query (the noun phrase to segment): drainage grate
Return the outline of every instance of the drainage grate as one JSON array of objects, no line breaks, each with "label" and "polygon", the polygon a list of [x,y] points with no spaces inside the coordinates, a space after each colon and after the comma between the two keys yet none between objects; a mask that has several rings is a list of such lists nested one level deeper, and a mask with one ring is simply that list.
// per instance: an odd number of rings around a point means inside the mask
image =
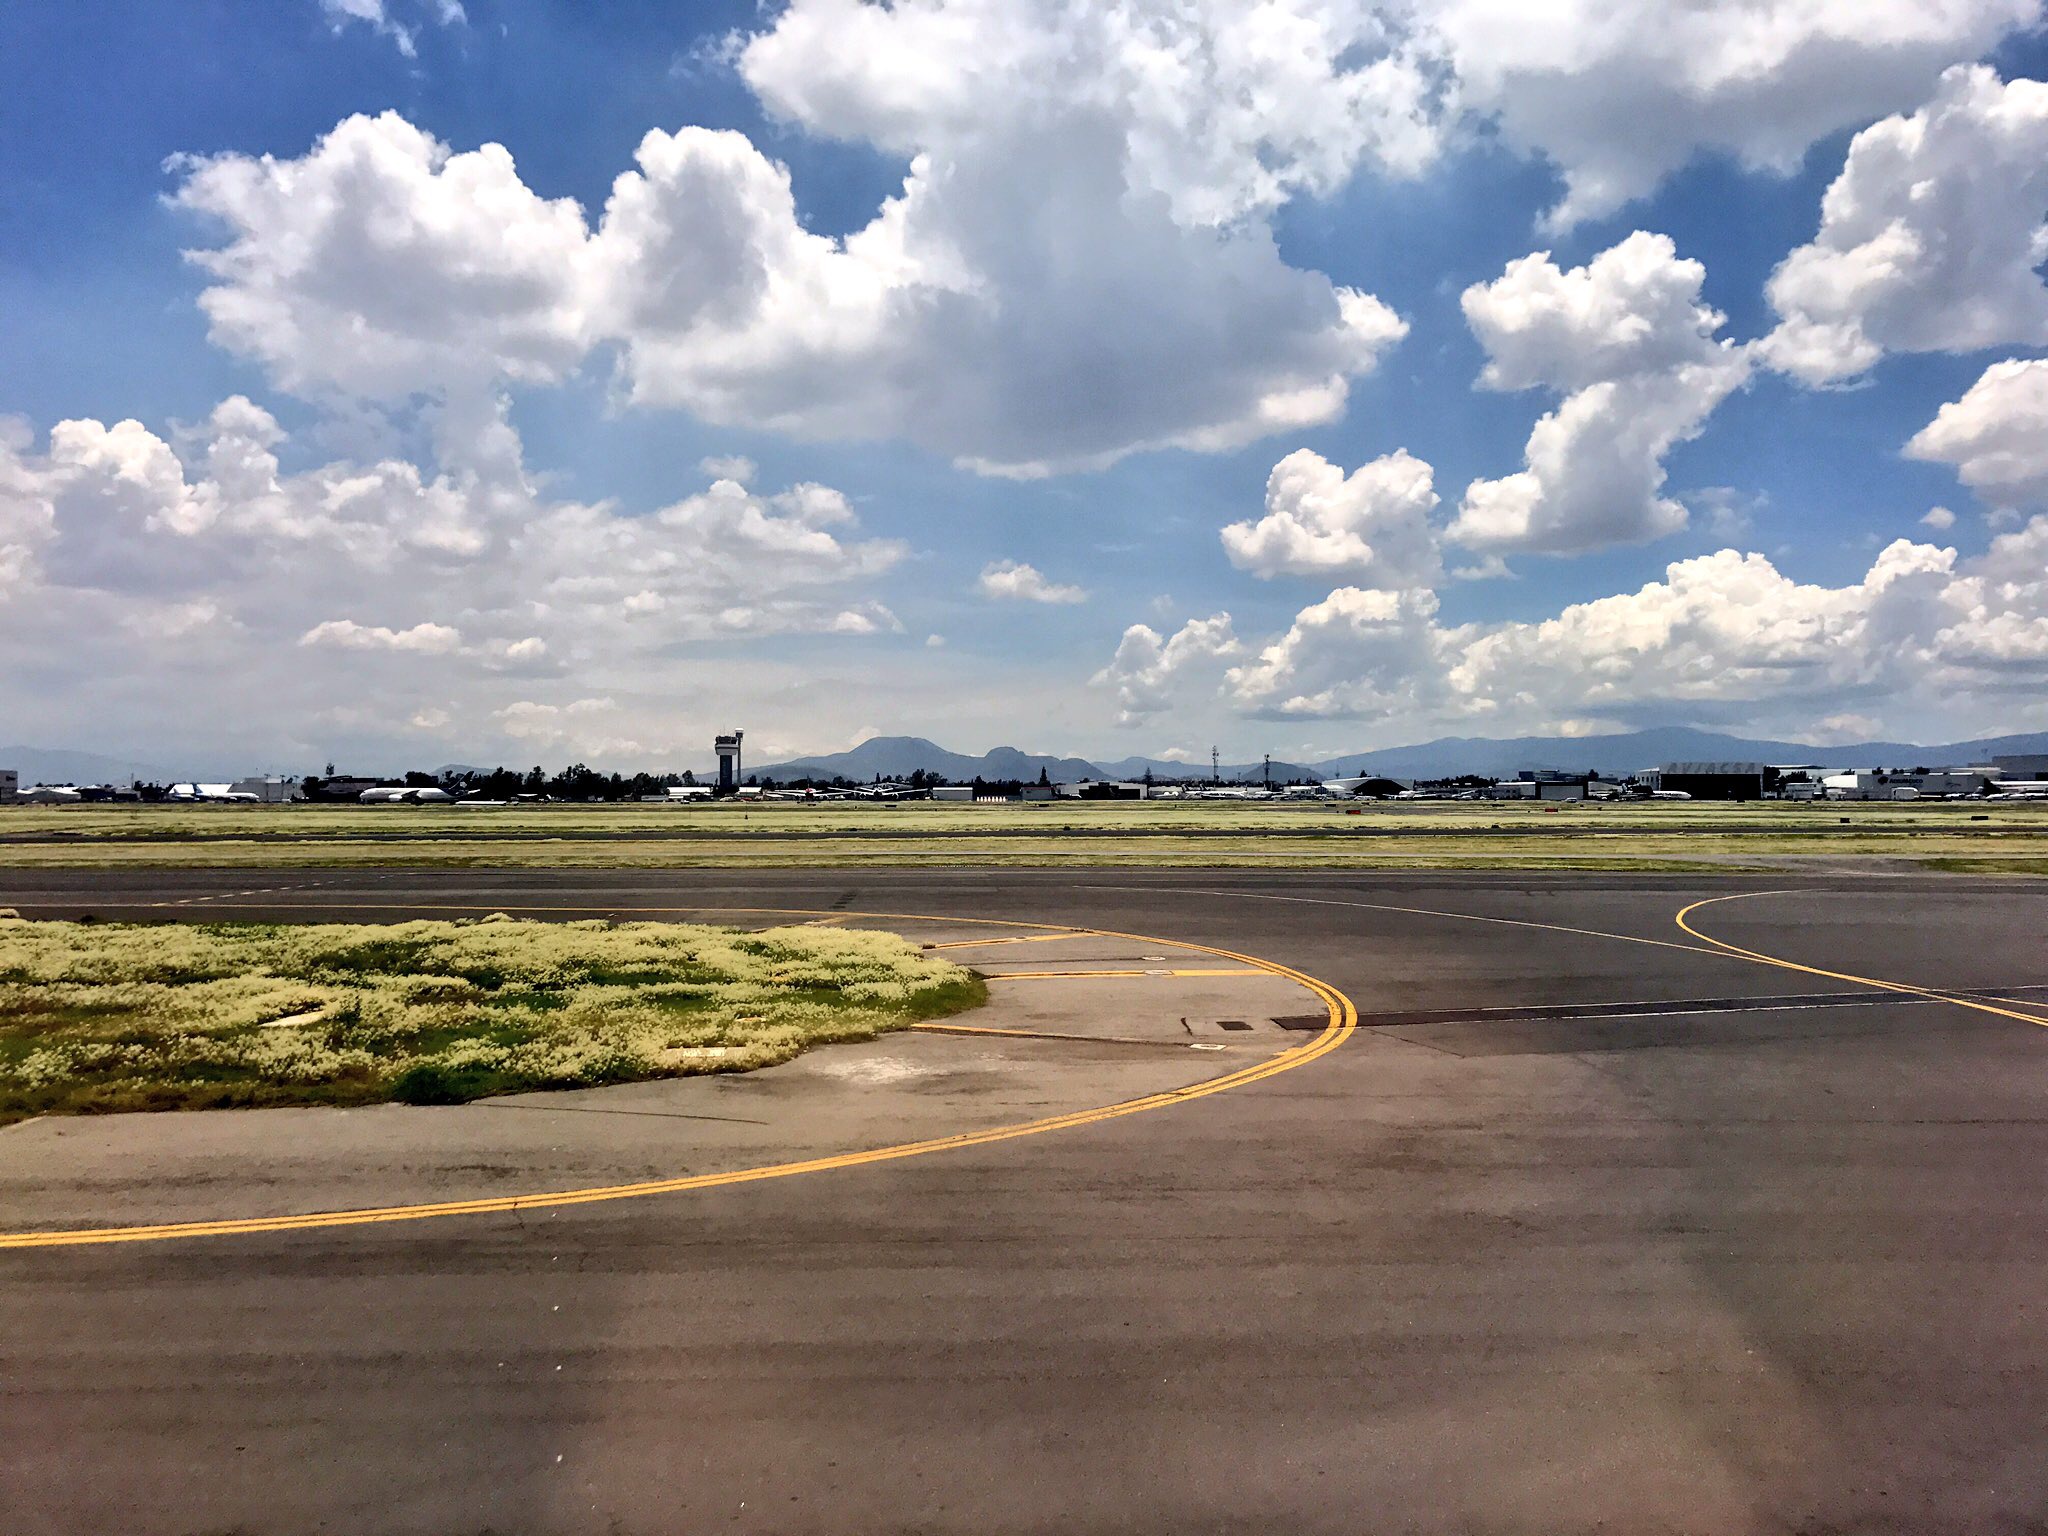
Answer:
[{"label": "drainage grate", "polygon": [[1283,1030],[1306,1032],[1319,1032],[1328,1027],[1331,1021],[1327,1013],[1320,1014],[1274,1017],[1272,1023]]}]

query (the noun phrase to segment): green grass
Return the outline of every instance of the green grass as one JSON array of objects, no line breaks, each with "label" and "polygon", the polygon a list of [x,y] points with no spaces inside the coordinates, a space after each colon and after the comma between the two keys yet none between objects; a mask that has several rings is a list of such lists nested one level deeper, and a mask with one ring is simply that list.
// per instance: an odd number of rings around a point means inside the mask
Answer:
[{"label": "green grass", "polygon": [[811,1045],[858,1039],[974,1006],[986,998],[979,978],[890,934],[822,927],[756,932],[675,924],[543,923],[507,919],[391,925],[167,925],[30,922],[0,914],[0,1124],[37,1114],[301,1104],[450,1103],[500,1093],[749,1068],[786,1060]]},{"label": "green grass", "polygon": [[1661,802],[1628,805],[1493,803],[1333,805],[1166,802],[986,806],[913,803],[894,808],[843,805],[555,806],[469,812],[441,808],[213,807],[0,807],[0,866],[19,868],[103,867],[342,868],[350,867],[843,868],[964,864],[995,866],[1575,869],[1783,869],[1807,859],[1885,859],[1967,871],[2048,858],[2048,804]]}]

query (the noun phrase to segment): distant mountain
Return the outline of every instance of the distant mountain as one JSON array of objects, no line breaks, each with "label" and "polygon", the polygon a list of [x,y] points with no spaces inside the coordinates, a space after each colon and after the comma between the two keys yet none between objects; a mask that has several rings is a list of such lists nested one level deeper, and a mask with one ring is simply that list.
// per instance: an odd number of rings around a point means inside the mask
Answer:
[{"label": "distant mountain", "polygon": [[1371,772],[1402,779],[1441,778],[1461,774],[1509,776],[1526,769],[1595,770],[1613,778],[1674,761],[1760,761],[1770,763],[1808,763],[1831,767],[1944,765],[1983,761],[1993,755],[2048,751],[2048,732],[1930,745],[1893,742],[1867,742],[1829,746],[1747,738],[1684,727],[1667,727],[1629,733],[1575,737],[1536,736],[1504,739],[1454,737],[1335,759],[1324,765],[1330,777]]},{"label": "distant mountain", "polygon": [[917,771],[934,772],[953,780],[1037,780],[1042,770],[1056,781],[1102,777],[1095,765],[1077,758],[1028,754],[1006,746],[977,757],[951,752],[926,739],[913,737],[876,737],[848,751],[766,764],[744,763],[745,775],[782,780],[804,777],[827,779],[838,776],[859,782],[906,778]]},{"label": "distant mountain", "polygon": [[22,787],[34,784],[111,784],[123,787],[134,781],[165,783],[174,777],[160,767],[137,761],[86,752],[40,749],[23,746],[0,747],[0,769],[17,770]]},{"label": "distant mountain", "polygon": [[[1134,756],[1097,764],[1098,777],[1126,780],[1140,780],[1149,770],[1157,780],[1208,781],[1212,766],[1206,761],[1185,761]],[[1270,774],[1274,784],[1283,784],[1295,779],[1319,779],[1329,777],[1323,765],[1285,761],[1275,758],[1270,765]],[[1221,763],[1216,771],[1225,782],[1261,782],[1269,771],[1266,762]]]},{"label": "distant mountain", "polygon": [[[1751,761],[1816,764],[1829,767],[1942,765],[1984,761],[1999,754],[2048,753],[2048,732],[1929,745],[1878,741],[1829,746],[1742,737],[1684,727],[1665,727],[1635,732],[1577,737],[1531,736],[1505,739],[1454,737],[1309,763],[1274,760],[1270,768],[1274,783],[1372,773],[1403,780],[1445,778],[1461,774],[1509,777],[1525,769],[1593,770],[1615,778],[1673,761]],[[749,774],[769,778],[903,778],[920,769],[953,779],[1036,780],[1042,768],[1056,781],[1142,778],[1148,770],[1159,780],[1208,780],[1209,764],[1136,756],[1096,763],[1077,758],[1037,755],[1004,746],[977,758],[955,753],[921,737],[877,737],[845,752],[746,767]],[[1267,771],[1264,762],[1221,764],[1220,777],[1229,782],[1259,782]]]}]

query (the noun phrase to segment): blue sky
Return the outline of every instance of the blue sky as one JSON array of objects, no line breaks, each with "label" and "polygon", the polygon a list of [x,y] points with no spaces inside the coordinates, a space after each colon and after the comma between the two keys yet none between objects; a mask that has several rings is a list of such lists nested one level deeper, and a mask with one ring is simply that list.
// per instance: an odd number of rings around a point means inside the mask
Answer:
[{"label": "blue sky", "polygon": [[[0,21],[0,418],[0,638],[31,657],[0,682],[4,737],[208,768],[517,759],[697,763],[712,729],[742,723],[770,750],[835,750],[872,731],[928,734],[960,749],[1330,755],[1432,736],[1700,723],[1775,735],[1943,737],[2047,727],[2047,299],[2040,297],[2048,47],[2033,0],[1874,1],[1839,35],[1787,0],[1698,0],[1661,27],[1599,0],[1553,0],[1535,31],[1501,21],[1500,0],[1362,6],[1271,0],[1170,7],[1129,0],[583,6],[539,0],[195,0],[176,6],[26,0]],[[640,176],[642,224],[605,209],[651,129],[672,146]],[[1516,474],[1549,412],[1576,420],[1537,481]],[[1427,466],[1428,506],[1363,469],[1400,453]],[[510,153],[495,193],[455,170],[489,144]],[[870,225],[910,187],[903,233]],[[1475,387],[1491,361],[1527,388]]]}]

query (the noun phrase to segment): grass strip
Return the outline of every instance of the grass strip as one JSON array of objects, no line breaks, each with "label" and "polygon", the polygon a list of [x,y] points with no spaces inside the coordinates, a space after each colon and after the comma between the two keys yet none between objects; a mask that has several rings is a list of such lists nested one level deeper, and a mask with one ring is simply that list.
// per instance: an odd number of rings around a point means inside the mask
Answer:
[{"label": "grass strip", "polygon": [[889,933],[822,927],[746,930],[656,923],[546,923],[501,917],[379,925],[115,924],[28,921],[0,914],[0,1124],[38,1114],[382,1102],[453,1103],[494,1094],[753,1068],[786,1060],[812,1045],[860,1039],[976,1006],[987,996],[980,978]]}]

